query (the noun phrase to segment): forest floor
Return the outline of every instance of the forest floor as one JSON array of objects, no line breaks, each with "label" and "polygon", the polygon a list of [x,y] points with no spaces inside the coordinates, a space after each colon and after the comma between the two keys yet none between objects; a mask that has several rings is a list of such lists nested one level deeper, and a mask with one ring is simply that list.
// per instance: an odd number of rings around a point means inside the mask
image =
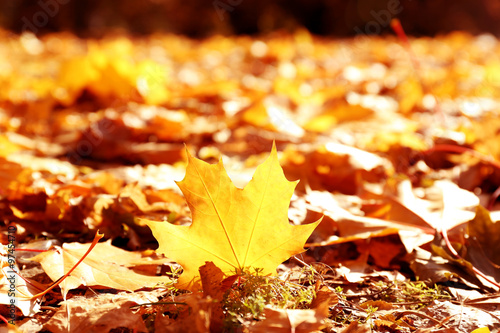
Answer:
[{"label": "forest floor", "polygon": [[[2,267],[0,313],[6,322],[0,332],[207,332],[473,332],[500,331],[500,223],[500,130],[500,42],[491,35],[473,36],[459,32],[433,38],[410,38],[409,44],[393,36],[326,39],[299,30],[293,34],[279,32],[260,37],[213,37],[202,41],[161,34],[148,37],[112,36],[97,40],[80,39],[69,34],[54,34],[41,37],[0,32],[0,213]],[[196,192],[194,182],[188,182],[188,153],[211,164],[221,160],[234,185],[242,189],[271,153],[274,142],[279,162],[288,181],[300,180],[293,194],[269,196],[263,207],[285,205],[290,227],[300,229],[322,218],[303,247],[277,267],[277,274],[267,274],[258,267],[238,267],[232,274],[211,265],[180,264],[156,249],[170,246],[174,239],[152,233],[149,220],[183,227],[192,224],[193,211],[202,211],[200,202],[182,195]],[[216,177],[208,186],[216,186],[218,204],[247,212],[244,201],[222,188],[225,172],[210,174],[216,167],[203,166],[200,177]],[[274,246],[280,236],[274,218],[267,219],[269,239],[249,249]],[[174,283],[185,274],[198,274],[203,286],[198,291]],[[275,178],[261,183],[255,173],[256,192],[268,185],[272,194]],[[208,236],[203,240],[211,244],[217,240]]]}]

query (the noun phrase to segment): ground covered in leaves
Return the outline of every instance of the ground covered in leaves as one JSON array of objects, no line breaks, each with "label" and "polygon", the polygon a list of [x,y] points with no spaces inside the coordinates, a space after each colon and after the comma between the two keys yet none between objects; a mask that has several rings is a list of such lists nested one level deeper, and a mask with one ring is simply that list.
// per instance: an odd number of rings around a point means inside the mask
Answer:
[{"label": "ground covered in leaves", "polygon": [[[82,40],[66,33],[38,38],[31,34],[15,35],[0,31],[0,206],[2,241],[1,315],[16,326],[3,326],[2,331],[51,332],[204,332],[209,331],[272,332],[470,332],[479,328],[494,331],[500,329],[500,233],[498,197],[500,193],[500,42],[490,35],[472,36],[460,32],[433,38],[410,39],[409,45],[391,36],[337,40],[314,37],[302,30],[293,34],[277,33],[263,37],[215,37],[199,41],[171,35],[157,35],[146,38],[111,36],[98,40]],[[176,181],[183,179],[187,166],[187,152],[211,164],[221,159],[234,185],[244,187],[268,156],[275,141],[280,164],[288,180],[300,180],[291,198],[287,218],[295,228],[322,219],[307,241],[307,251],[286,260],[272,277],[255,266],[226,275],[210,262],[199,268],[203,293],[173,285],[182,274],[181,265],[153,250],[159,246],[146,221],[159,221],[179,226],[191,225],[192,215]],[[289,198],[268,197],[266,203],[280,205]],[[184,195],[191,189],[184,183]]]}]

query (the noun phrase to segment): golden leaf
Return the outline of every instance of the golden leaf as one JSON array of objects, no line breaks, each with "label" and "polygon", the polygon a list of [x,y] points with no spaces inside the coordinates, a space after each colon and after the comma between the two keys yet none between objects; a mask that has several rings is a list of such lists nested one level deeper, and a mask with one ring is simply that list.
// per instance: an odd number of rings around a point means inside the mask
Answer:
[{"label": "golden leaf", "polygon": [[307,225],[293,226],[288,222],[287,214],[290,200],[297,182],[289,182],[285,177],[282,169],[279,164],[276,149],[274,145],[270,157],[258,167],[252,180],[242,189],[235,187],[228,176],[221,161],[215,165],[210,165],[188,154],[188,164],[185,178],[178,184],[186,199],[193,216],[193,223],[189,226],[179,226],[166,223],[143,220],[148,224],[159,243],[158,251],[182,265],[185,270],[178,282],[178,287],[195,290],[200,287],[198,268],[210,260],[226,274],[233,274],[248,267],[261,268],[263,274],[275,274],[278,265],[293,255],[303,252],[303,245],[320,221]]}]

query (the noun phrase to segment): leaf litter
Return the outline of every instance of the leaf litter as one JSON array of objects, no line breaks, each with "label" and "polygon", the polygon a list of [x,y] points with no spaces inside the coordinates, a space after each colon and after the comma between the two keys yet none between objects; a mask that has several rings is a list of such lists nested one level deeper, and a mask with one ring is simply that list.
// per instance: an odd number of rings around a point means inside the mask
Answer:
[{"label": "leaf litter", "polygon": [[[391,36],[342,41],[321,39],[301,30],[262,37],[220,37],[198,41],[168,34],[132,40],[126,36],[89,40],[63,34],[3,36],[5,61],[11,65],[0,77],[5,87],[0,94],[0,212],[2,219],[2,268],[0,314],[8,321],[12,312],[17,321],[5,330],[42,331],[204,332],[208,331],[343,332],[471,332],[476,329],[499,330],[498,200],[500,172],[498,148],[499,44],[495,37],[455,33],[430,39],[409,39],[413,52]],[[16,275],[16,311],[9,311],[9,276]],[[34,56],[26,39],[36,39],[41,49]],[[103,232],[106,242],[90,244],[97,231]],[[160,58],[147,55],[159,48],[165,51]],[[189,244],[199,244],[205,254],[197,254]],[[264,53],[254,53],[260,43],[266,46]],[[32,66],[40,69],[36,75],[25,69]],[[77,45],[69,54],[62,46]],[[290,248],[272,252],[289,242]],[[9,253],[15,247],[15,264]],[[418,74],[411,63],[418,60]],[[297,187],[288,180],[299,180]]]}]

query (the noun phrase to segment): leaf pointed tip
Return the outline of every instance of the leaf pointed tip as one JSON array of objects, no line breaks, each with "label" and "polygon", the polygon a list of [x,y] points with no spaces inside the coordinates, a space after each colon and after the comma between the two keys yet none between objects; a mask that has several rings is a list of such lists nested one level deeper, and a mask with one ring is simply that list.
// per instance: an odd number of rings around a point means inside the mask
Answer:
[{"label": "leaf pointed tip", "polygon": [[276,144],[275,140],[273,140],[271,152],[271,154],[277,154],[277,151]]},{"label": "leaf pointed tip", "polygon": [[186,143],[184,143],[184,146],[186,154],[188,161],[188,162],[192,160],[194,157],[191,153]]}]

